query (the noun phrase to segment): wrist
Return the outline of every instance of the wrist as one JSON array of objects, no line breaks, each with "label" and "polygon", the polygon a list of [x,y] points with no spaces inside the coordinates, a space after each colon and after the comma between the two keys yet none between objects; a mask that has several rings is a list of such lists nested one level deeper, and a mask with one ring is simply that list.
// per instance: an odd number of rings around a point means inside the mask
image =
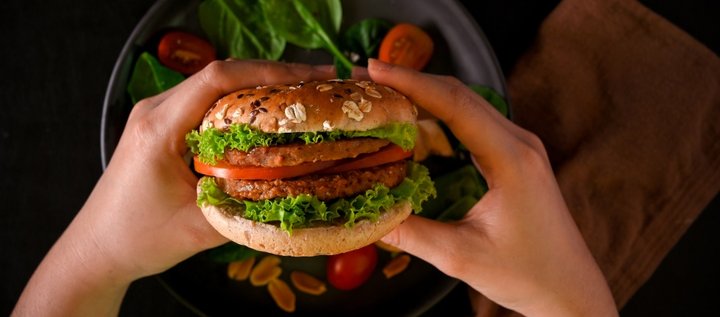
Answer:
[{"label": "wrist", "polygon": [[56,315],[61,316],[108,316],[117,315],[123,298],[132,279],[123,274],[119,274],[118,269],[98,258],[97,254],[72,240],[72,233],[68,229],[50,250],[38,267],[25,288],[12,315],[18,316]]}]

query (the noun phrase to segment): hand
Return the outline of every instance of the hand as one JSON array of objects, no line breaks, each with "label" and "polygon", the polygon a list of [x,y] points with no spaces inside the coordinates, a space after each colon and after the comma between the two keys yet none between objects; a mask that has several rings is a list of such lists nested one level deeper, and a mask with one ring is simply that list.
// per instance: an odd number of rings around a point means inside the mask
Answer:
[{"label": "hand", "polygon": [[427,75],[371,59],[368,69],[369,76],[376,82],[388,85],[407,95],[419,105],[447,124],[454,134],[470,151],[476,166],[487,180],[490,189],[460,222],[442,223],[413,215],[383,240],[427,261],[445,273],[466,282],[471,287],[499,304],[528,316],[612,316],[618,313],[605,280],[576,226],[561,195],[542,143],[535,135],[515,125],[497,112],[483,99],[455,78]]},{"label": "hand", "polygon": [[15,313],[32,315],[54,313],[61,315],[98,315],[116,312],[125,290],[132,280],[161,272],[198,252],[228,241],[210,226],[196,205],[196,178],[183,158],[187,151],[184,139],[186,133],[198,126],[208,108],[220,97],[237,89],[277,83],[290,83],[306,80],[333,78],[334,73],[331,68],[256,61],[215,62],[177,86],[157,96],[143,100],[134,106],[120,141],[107,168],[84,206],[38,268],[18,302]]}]

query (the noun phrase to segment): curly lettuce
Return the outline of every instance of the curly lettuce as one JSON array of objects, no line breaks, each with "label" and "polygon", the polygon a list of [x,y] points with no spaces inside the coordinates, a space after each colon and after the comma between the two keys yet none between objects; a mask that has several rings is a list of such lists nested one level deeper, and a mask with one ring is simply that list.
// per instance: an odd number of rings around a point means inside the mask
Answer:
[{"label": "curly lettuce", "polygon": [[410,123],[392,123],[381,127],[364,131],[329,131],[286,133],[265,133],[246,124],[231,125],[225,130],[214,128],[209,128],[201,132],[194,130],[186,135],[186,142],[191,151],[203,162],[209,164],[214,164],[223,157],[226,150],[231,149],[246,151],[256,147],[286,144],[297,142],[302,142],[309,144],[359,137],[369,137],[385,139],[400,146],[407,151],[413,149],[418,127]]},{"label": "curly lettuce", "polygon": [[228,195],[219,188],[213,177],[205,177],[200,180],[200,191],[197,198],[198,206],[210,205],[221,206],[230,213],[255,221],[266,223],[278,223],[281,229],[291,234],[293,229],[307,227],[324,223],[341,223],[350,228],[359,221],[365,219],[376,220],[383,210],[392,206],[399,201],[406,200],[410,202],[414,212],[419,213],[422,209],[422,203],[430,198],[436,196],[436,190],[430,177],[427,168],[414,162],[408,162],[408,175],[399,186],[391,189],[381,184],[377,184],[372,188],[352,198],[344,199],[338,199],[328,202],[321,201],[316,196],[306,195],[258,201],[239,200]]}]

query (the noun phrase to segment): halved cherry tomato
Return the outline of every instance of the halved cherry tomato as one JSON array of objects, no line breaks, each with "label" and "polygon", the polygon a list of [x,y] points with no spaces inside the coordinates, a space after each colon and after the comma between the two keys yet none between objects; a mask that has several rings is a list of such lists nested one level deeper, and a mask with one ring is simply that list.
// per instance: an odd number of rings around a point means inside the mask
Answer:
[{"label": "halved cherry tomato", "polygon": [[212,61],[216,59],[216,52],[214,47],[204,39],[189,33],[178,31],[173,31],[165,34],[161,39],[158,45],[158,57],[161,63],[169,68],[184,74],[189,75],[199,71]]},{"label": "halved cherry tomato", "polygon": [[196,155],[194,158],[194,166],[196,171],[201,174],[210,175],[222,178],[233,179],[274,179],[287,178],[305,175],[325,169],[339,163],[336,161],[325,161],[301,164],[294,166],[272,167],[261,167],[257,166],[243,167],[234,166],[229,164],[224,161],[218,161],[215,165],[211,165],[201,162]]},{"label": "halved cherry tomato", "polygon": [[347,171],[371,167],[401,160],[409,157],[413,155],[413,151],[406,151],[394,144],[390,144],[376,152],[362,155],[354,159],[320,171],[319,173],[326,174],[333,174]]},{"label": "halved cherry tomato", "polygon": [[431,38],[425,31],[414,25],[406,23],[401,23],[393,27],[386,35],[381,44],[379,52],[379,59],[384,62],[413,68],[417,70],[422,70],[429,61],[433,51],[433,42]]},{"label": "halved cherry tomato", "polygon": [[329,283],[339,290],[350,290],[358,287],[364,283],[369,279],[373,272],[377,263],[377,253],[375,245],[371,244],[362,248],[341,254],[330,256],[327,263],[327,276]]}]

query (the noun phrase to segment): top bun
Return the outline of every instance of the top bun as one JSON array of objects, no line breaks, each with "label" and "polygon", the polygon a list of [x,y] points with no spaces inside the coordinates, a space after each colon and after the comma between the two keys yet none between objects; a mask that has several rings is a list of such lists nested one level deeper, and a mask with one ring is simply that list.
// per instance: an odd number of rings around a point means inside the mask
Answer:
[{"label": "top bun", "polygon": [[302,82],[292,85],[274,85],[238,90],[218,100],[206,114],[200,129],[202,131],[213,126],[221,130],[232,124],[247,124],[266,133],[308,132],[341,130],[348,131],[362,131],[377,128],[389,123],[400,122],[416,122],[417,110],[411,102],[403,95],[389,87],[368,81],[344,80],[337,80]]}]

